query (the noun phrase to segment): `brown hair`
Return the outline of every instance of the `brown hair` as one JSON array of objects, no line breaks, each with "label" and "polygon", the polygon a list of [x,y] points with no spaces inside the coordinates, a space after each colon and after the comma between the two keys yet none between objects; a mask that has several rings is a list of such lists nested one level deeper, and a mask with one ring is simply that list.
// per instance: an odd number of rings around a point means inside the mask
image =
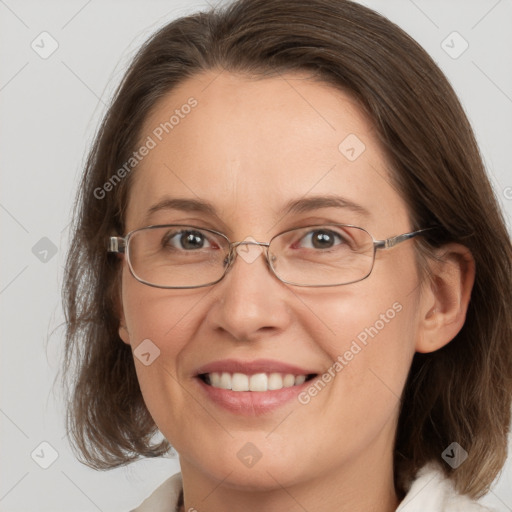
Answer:
[{"label": "brown hair", "polygon": [[403,395],[395,446],[395,483],[399,493],[420,467],[431,460],[440,461],[442,451],[456,440],[470,455],[456,471],[442,465],[460,492],[476,497],[485,493],[505,462],[512,390],[512,248],[505,225],[486,174],[471,127],[447,79],[424,50],[396,25],[373,11],[347,0],[240,0],[221,9],[180,18],[163,27],[142,46],[116,92],[89,154],[77,199],[73,237],[67,261],[63,298],[67,319],[65,363],[69,395],[68,428],[84,462],[100,470],[122,465],[142,456],[160,456],[170,448],[167,441],[154,442],[157,429],[146,408],[137,381],[131,349],[119,339],[117,309],[120,261],[105,251],[108,235],[124,233],[124,213],[133,172],[116,184],[106,198],[98,198],[98,191],[131,156],[137,144],[142,124],[157,101],[185,79],[206,70],[224,70],[259,75],[308,70],[324,82],[350,92],[373,121],[380,141],[387,154],[394,180],[409,209],[413,229],[434,225],[439,228],[418,242],[423,251],[454,241],[468,246],[476,262],[476,279],[465,324],[459,334],[442,349],[430,354],[415,354]]}]

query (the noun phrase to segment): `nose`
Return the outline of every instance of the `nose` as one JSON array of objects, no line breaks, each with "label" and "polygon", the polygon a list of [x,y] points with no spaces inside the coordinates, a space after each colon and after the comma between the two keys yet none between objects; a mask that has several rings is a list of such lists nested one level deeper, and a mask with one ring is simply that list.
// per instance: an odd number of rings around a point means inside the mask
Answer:
[{"label": "nose", "polygon": [[265,248],[266,244],[245,241],[236,245],[232,254],[231,266],[223,279],[215,285],[215,299],[208,313],[208,321],[211,329],[228,333],[237,341],[248,341],[259,337],[264,334],[275,334],[284,330],[290,325],[292,316],[290,304],[291,293],[286,284],[282,283],[272,272],[265,257]]}]

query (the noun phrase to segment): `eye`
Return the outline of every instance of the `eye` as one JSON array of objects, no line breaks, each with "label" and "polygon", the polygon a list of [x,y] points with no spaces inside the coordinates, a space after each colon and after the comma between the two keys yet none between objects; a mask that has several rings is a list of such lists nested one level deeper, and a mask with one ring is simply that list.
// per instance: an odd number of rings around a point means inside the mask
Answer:
[{"label": "eye", "polygon": [[218,248],[212,239],[212,244],[206,235],[203,231],[189,229],[191,230],[181,230],[177,232],[173,231],[166,234],[162,239],[162,247],[167,248],[190,251],[191,250],[197,250],[211,248]]},{"label": "eye", "polygon": [[330,249],[337,245],[343,245],[348,243],[348,239],[342,235],[342,234],[329,229],[318,229],[309,232],[293,245],[300,245],[305,248],[318,249]]}]

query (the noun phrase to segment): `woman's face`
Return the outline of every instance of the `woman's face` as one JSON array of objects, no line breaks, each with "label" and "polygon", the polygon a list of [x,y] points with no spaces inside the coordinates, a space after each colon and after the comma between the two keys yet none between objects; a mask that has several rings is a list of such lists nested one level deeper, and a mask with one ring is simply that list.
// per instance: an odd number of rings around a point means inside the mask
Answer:
[{"label": "woman's face", "polygon": [[[143,396],[156,425],[179,453],[183,473],[241,488],[264,489],[285,487],[333,474],[367,474],[369,469],[391,470],[392,451],[401,394],[420,333],[419,324],[420,284],[412,242],[406,242],[390,250],[378,250],[373,271],[367,279],[344,286],[308,288],[290,286],[278,280],[268,269],[263,256],[244,258],[242,251],[223,280],[212,286],[194,289],[159,289],[142,284],[132,277],[126,263],[123,267],[121,337],[135,349],[135,364]],[[157,224],[189,224],[222,232],[233,242],[250,238],[264,243],[286,229],[323,223],[344,223],[363,227],[379,240],[412,230],[406,205],[391,183],[387,163],[371,125],[350,95],[296,73],[273,78],[255,79],[226,72],[208,72],[189,79],[162,99],[146,121],[141,141],[151,147],[135,169],[126,216],[126,231]],[[255,373],[318,374],[314,379],[292,387],[267,391],[239,391],[215,389],[197,376],[211,362],[219,372],[243,374],[234,378],[240,386]],[[208,202],[217,214],[199,209],[162,207],[167,199],[179,199]],[[315,205],[305,201],[325,196],[341,198],[338,206]],[[285,214],[287,204],[299,200],[303,207]],[[257,250],[256,246],[246,246],[247,252]],[[274,375],[268,381],[283,383]],[[253,382],[266,382],[261,375]]]}]

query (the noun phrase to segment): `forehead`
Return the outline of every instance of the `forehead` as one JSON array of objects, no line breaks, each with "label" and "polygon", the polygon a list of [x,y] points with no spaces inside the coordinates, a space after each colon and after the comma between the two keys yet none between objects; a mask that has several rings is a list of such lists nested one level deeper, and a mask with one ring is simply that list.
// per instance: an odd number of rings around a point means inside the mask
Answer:
[{"label": "forehead", "polygon": [[[359,205],[368,212],[366,222],[370,224],[383,214],[400,219],[407,215],[404,203],[391,185],[386,160],[375,137],[373,126],[351,96],[333,87],[300,74],[287,74],[269,78],[252,78],[245,75],[211,71],[188,79],[157,102],[147,118],[140,136],[141,144],[150,148],[135,168],[127,212],[127,228],[133,229],[151,221],[148,211],[153,210],[159,223],[177,220],[166,216],[172,211],[155,213],[155,206],[169,199],[189,199],[210,203],[215,211],[202,211],[201,215],[215,217],[216,227],[229,231],[244,221],[245,228],[262,231],[265,226],[276,226],[286,204],[296,199],[330,195],[342,196],[346,202]],[[346,209],[345,222],[358,220],[357,208]],[[283,222],[292,220],[288,214]]]}]

